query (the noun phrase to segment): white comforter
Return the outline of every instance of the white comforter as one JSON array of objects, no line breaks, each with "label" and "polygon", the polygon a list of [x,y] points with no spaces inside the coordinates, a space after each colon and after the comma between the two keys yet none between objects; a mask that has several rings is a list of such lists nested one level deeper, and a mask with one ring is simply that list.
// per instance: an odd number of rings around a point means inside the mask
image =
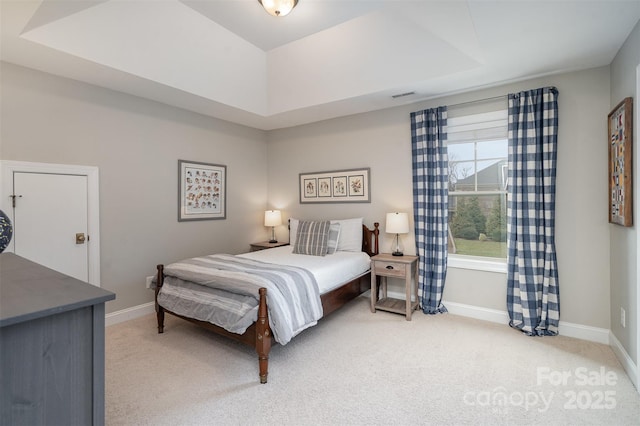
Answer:
[{"label": "white comforter", "polygon": [[293,245],[246,253],[239,256],[274,264],[296,266],[309,270],[315,277],[318,283],[320,294],[326,293],[336,288],[340,285],[366,273],[370,268],[370,258],[365,252],[358,252],[338,251],[334,254],[323,256],[313,256],[309,255],[293,254]]}]

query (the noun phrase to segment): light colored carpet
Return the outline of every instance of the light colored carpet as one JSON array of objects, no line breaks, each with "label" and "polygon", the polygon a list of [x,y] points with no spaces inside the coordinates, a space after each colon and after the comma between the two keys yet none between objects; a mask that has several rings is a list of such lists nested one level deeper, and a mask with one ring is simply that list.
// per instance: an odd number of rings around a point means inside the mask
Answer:
[{"label": "light colored carpet", "polygon": [[402,316],[384,312],[370,313],[367,297],[360,297],[283,346],[276,345],[271,351],[268,384],[260,385],[258,377],[257,356],[252,349],[219,336],[172,316],[167,316],[164,335],[156,334],[155,314],[108,327],[106,341],[106,425],[288,425],[545,424],[575,424],[640,425],[640,397],[608,346],[565,337],[527,337],[507,326],[446,314],[431,317],[416,311],[410,323]]}]

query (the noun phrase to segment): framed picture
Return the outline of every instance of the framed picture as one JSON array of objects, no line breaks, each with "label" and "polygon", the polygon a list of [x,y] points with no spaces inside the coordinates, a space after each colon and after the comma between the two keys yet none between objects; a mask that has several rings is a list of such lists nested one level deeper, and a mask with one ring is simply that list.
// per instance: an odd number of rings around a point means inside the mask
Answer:
[{"label": "framed picture", "polygon": [[317,198],[317,179],[315,178],[307,178],[309,179],[304,179],[303,184],[304,185],[302,189],[306,198]]},{"label": "framed picture", "polygon": [[347,176],[337,176],[332,178],[333,191],[332,193],[333,197],[339,198],[347,196]]},{"label": "framed picture", "polygon": [[318,197],[331,197],[332,191],[332,185],[331,178],[329,177],[325,177],[323,178],[319,178],[318,181]]},{"label": "framed picture", "polygon": [[370,168],[359,169],[342,170],[308,173],[300,173],[299,177],[300,193],[300,203],[370,203]]},{"label": "framed picture", "polygon": [[226,219],[226,166],[222,165],[182,160],[178,160],[178,221]]},{"label": "framed picture", "polygon": [[627,227],[632,226],[632,152],[632,98],[628,97],[618,104],[608,116],[609,172],[609,222]]}]

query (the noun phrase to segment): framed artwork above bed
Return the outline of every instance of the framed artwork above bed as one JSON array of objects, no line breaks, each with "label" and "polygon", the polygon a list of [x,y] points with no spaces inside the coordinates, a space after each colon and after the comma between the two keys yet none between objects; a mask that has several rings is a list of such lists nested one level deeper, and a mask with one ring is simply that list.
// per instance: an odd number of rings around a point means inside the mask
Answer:
[{"label": "framed artwork above bed", "polygon": [[300,173],[299,178],[299,189],[300,203],[370,203],[370,168],[362,168],[358,169],[338,170],[321,172],[305,173]]},{"label": "framed artwork above bed", "polygon": [[182,160],[178,160],[178,221],[207,220],[226,219],[226,166],[222,165]]}]

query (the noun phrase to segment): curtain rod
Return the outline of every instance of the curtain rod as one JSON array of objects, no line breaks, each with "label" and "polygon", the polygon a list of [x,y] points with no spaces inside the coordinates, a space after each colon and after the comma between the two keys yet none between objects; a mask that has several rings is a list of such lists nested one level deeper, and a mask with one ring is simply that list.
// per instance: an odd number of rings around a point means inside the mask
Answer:
[{"label": "curtain rod", "polygon": [[472,104],[487,102],[495,100],[504,99],[506,100],[508,97],[508,95],[499,95],[501,96],[497,96],[486,98],[463,102],[455,104],[446,104],[447,108],[453,108],[462,106],[466,106]]}]

